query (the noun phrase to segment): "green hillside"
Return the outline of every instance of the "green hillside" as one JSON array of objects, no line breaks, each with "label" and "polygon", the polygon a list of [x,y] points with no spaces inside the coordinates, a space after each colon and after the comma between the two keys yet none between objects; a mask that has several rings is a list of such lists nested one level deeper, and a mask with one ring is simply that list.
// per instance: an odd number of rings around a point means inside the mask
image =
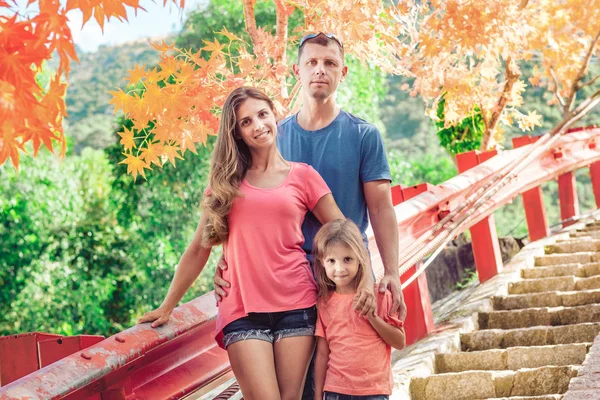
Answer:
[{"label": "green hillside", "polygon": [[133,68],[137,64],[144,65],[155,65],[159,60],[159,53],[151,47],[147,40],[142,40],[115,46],[100,46],[98,50],[90,53],[78,52],[80,63],[73,63],[71,72],[68,78],[69,83],[66,100],[69,117],[66,121],[65,132],[71,140],[77,155],[86,147],[101,149],[111,144],[113,140],[112,135],[115,125],[114,107],[108,103],[111,97],[108,91],[127,85],[124,79],[128,74],[128,70]]}]

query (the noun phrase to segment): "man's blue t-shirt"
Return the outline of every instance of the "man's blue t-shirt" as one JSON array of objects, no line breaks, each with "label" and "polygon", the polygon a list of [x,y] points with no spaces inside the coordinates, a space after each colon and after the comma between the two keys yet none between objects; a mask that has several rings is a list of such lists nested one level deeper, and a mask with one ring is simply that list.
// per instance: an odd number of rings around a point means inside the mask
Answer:
[{"label": "man's blue t-shirt", "polygon": [[[277,143],[282,156],[289,161],[306,163],[312,166],[323,178],[331,190],[334,198],[343,214],[358,224],[366,244],[365,232],[368,226],[367,208],[362,183],[378,180],[391,180],[391,175],[381,135],[375,126],[342,110],[327,127],[314,131],[306,131],[298,125],[296,115],[289,116],[279,123]],[[314,237],[321,225],[311,212],[307,214],[302,227],[305,241],[302,249],[311,254]]]}]

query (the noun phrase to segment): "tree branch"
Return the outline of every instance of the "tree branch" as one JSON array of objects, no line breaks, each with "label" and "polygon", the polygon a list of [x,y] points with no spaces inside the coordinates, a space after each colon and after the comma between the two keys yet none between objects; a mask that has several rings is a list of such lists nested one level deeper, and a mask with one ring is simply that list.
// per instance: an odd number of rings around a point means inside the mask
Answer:
[{"label": "tree branch", "polygon": [[521,9],[525,8],[528,4],[529,0],[521,0],[521,2],[519,6],[519,9]]},{"label": "tree branch", "polygon": [[600,78],[600,74],[598,75],[589,81],[580,85],[580,89],[582,89],[593,84],[594,82]]},{"label": "tree branch", "polygon": [[550,66],[550,71],[552,78],[553,78],[555,87],[554,88],[554,93],[559,103],[563,109],[563,115],[568,111],[566,108],[566,104],[564,100],[560,94],[559,87],[559,82],[555,72],[553,68],[551,67]]},{"label": "tree branch", "polygon": [[246,25],[247,30],[252,42],[253,47],[256,51],[260,46],[260,41],[259,39],[254,10],[255,0],[243,0],[244,8],[244,13]]},{"label": "tree branch", "polygon": [[[589,106],[589,104],[593,103],[595,101],[600,99],[600,89],[597,90],[597,91],[579,105],[573,112],[573,114],[577,114],[581,112]],[[590,109],[586,110],[589,111],[589,110]]]},{"label": "tree branch", "polygon": [[286,6],[284,0],[275,0],[276,8],[276,35],[277,43],[280,45],[277,49],[274,55],[274,59],[275,63],[286,63],[286,47],[288,36],[288,20],[289,20],[287,7]]},{"label": "tree branch", "polygon": [[581,88],[580,83],[584,76],[587,69],[596,45],[600,37],[600,30],[593,39],[585,57],[584,61],[578,73],[571,86],[569,96],[566,103],[569,111],[573,107],[578,90]]},{"label": "tree branch", "polygon": [[600,89],[595,92],[595,93],[580,104],[576,109],[571,112],[552,130],[551,135],[559,134],[559,132],[563,132],[570,126],[587,114],[590,110],[600,103]]},{"label": "tree branch", "polygon": [[[287,7],[284,0],[275,0],[276,8],[276,39],[277,47],[273,56],[273,64],[276,68],[279,65],[287,65],[287,54],[286,50],[288,38],[288,24],[289,16]],[[279,76],[278,79],[282,98],[287,98],[288,96],[287,85],[285,76]]]},{"label": "tree branch", "polygon": [[512,57],[507,57],[505,74],[506,80],[503,91],[497,104],[492,113],[492,115],[488,124],[486,124],[486,129],[483,136],[480,149],[483,151],[487,150],[492,136],[492,132],[494,131],[507,104],[514,85],[519,78],[521,74],[517,67],[513,62]]},{"label": "tree branch", "polygon": [[292,89],[290,96],[286,99],[284,99],[283,105],[288,109],[291,114],[293,112],[296,105],[297,98],[301,87],[300,81],[298,80]]}]

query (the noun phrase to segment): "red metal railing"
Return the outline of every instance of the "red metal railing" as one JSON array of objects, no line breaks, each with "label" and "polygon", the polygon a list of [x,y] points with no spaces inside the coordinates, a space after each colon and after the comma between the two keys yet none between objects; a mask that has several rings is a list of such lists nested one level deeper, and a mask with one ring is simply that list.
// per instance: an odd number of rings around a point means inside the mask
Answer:
[{"label": "red metal railing", "polygon": [[[176,309],[169,323],[157,329],[151,329],[148,324],[136,326],[47,366],[0,389],[0,400],[17,399],[133,399],[155,399],[182,398],[194,392],[206,391],[231,377],[226,353],[217,347],[213,338],[214,322],[216,311],[213,295],[209,293]],[[532,153],[533,139],[519,139],[518,148],[497,154],[473,152],[461,156],[465,172],[437,186],[425,184],[404,188],[394,187],[392,191],[400,235],[400,252],[411,248],[443,220],[449,219],[449,225],[439,228],[428,243],[442,243],[454,229],[472,229],[481,222],[487,222],[473,237],[473,246],[479,276],[489,278],[502,270],[494,249],[495,228],[490,216],[494,211],[520,194],[524,195],[526,215],[545,215],[541,198],[533,193],[542,183],[556,179],[563,183],[559,190],[563,220],[575,213],[572,182],[568,175],[574,170],[589,166],[595,194],[600,195],[600,149],[595,148],[600,136],[600,128],[577,129],[557,139],[551,148],[536,155],[498,191],[480,206],[468,209],[469,215],[464,226],[452,222],[453,210],[460,209],[473,194],[495,179],[500,172]],[[421,274],[403,289],[409,313],[406,320],[407,340],[411,343],[423,337],[434,328],[425,275]],[[539,238],[548,232],[546,221],[527,217],[528,227]],[[372,233],[369,233],[373,265],[378,278],[383,272],[381,261]],[[412,273],[403,275],[401,279],[404,283],[422,269],[417,265],[412,268]],[[477,254],[486,255],[478,259]]]}]

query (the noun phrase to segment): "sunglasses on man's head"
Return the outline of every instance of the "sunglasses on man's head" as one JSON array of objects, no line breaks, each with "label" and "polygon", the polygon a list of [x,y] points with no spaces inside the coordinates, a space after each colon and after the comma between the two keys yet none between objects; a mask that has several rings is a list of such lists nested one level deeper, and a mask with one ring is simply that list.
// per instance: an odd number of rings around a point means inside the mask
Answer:
[{"label": "sunglasses on man's head", "polygon": [[320,35],[323,35],[330,39],[335,40],[343,49],[343,45],[340,39],[337,38],[334,34],[330,33],[318,32],[320,33],[313,33],[305,35],[301,40],[298,47],[302,47],[304,43],[308,40],[312,39]]}]

